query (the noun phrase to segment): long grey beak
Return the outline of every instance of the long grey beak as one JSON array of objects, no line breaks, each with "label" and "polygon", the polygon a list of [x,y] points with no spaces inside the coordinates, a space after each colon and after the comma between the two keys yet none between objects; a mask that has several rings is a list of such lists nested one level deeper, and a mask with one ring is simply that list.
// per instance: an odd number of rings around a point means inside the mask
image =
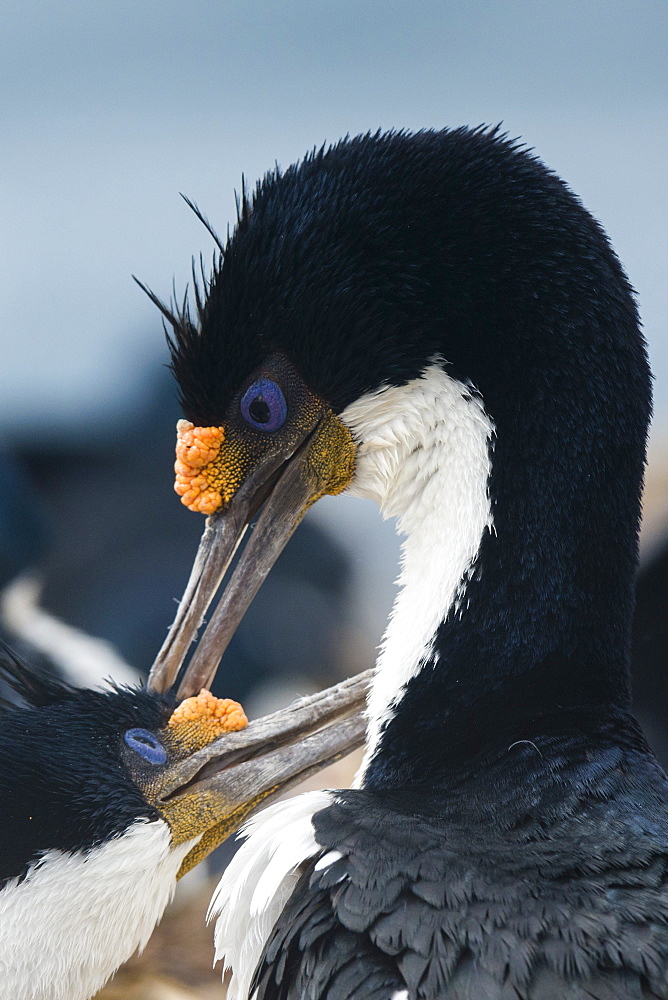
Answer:
[{"label": "long grey beak", "polygon": [[278,474],[278,460],[261,470],[239,490],[224,510],[208,518],[189,580],[173,624],[149,674],[148,688],[163,693],[174,685],[188,650],[221,583],[250,520],[264,502],[261,515],[236,568],[185,672],[177,691],[177,699],[183,699],[211,685],[221,658],[236,628],[260,586],[302,518],[314,490],[306,472],[309,438],[285,463]]},{"label": "long grey beak", "polygon": [[[247,527],[245,505],[240,505],[224,517],[219,514],[208,517],[186,588],[179,604],[177,613],[149,674],[147,688],[163,693],[171,688],[191,644],[204,619],[208,606],[220,585]],[[196,693],[194,687],[189,693]]]},{"label": "long grey beak", "polygon": [[181,797],[195,795],[199,801],[208,800],[216,814],[213,818],[217,824],[234,817],[236,827],[256,808],[267,803],[291,787],[362,745],[365,731],[363,711],[372,676],[369,670],[315,695],[300,699],[287,708],[252,722],[244,730],[226,734],[171,768],[167,779],[160,791],[159,802],[167,812]]}]

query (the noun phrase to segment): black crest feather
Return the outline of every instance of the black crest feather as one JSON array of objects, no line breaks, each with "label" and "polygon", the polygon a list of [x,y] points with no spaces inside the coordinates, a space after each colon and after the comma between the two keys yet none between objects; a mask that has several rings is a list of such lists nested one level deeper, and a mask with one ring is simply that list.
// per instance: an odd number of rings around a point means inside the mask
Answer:
[{"label": "black crest feather", "polygon": [[[33,665],[29,665],[6,644],[0,640],[0,680],[4,681],[28,706],[40,707],[56,703],[72,696],[77,689],[65,681]],[[6,698],[0,697],[0,710],[17,707]]]}]

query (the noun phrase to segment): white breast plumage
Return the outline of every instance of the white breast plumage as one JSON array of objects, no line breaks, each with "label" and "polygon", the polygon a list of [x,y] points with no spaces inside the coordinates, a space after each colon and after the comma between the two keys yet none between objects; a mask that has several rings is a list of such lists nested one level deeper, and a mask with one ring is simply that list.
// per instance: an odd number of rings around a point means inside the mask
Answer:
[{"label": "white breast plumage", "polygon": [[248,822],[242,830],[247,839],[226,870],[212,898],[208,918],[216,920],[215,935],[216,960],[224,959],[225,968],[232,969],[232,978],[228,990],[228,1000],[243,1000],[247,997],[252,977],[272,928],[296,884],[300,865],[322,851],[315,839],[312,818],[315,813],[331,804],[332,792],[316,790],[273,805]]},{"label": "white breast plumage", "polygon": [[121,964],[145,945],[174,891],[177,873],[184,858],[197,841],[190,841],[172,849],[170,829],[164,821],[138,821],[122,834],[84,853],[73,853],[51,850],[32,866],[24,878],[11,880],[0,892],[0,955],[11,956],[9,965],[0,968],[0,1000],[85,1000],[97,992]]}]

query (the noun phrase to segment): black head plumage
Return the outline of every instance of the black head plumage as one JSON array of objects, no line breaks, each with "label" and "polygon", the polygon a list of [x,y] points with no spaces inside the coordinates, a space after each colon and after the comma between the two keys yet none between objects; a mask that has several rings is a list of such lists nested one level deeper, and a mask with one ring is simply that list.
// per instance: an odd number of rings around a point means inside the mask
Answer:
[{"label": "black head plumage", "polygon": [[[428,358],[441,353],[457,376],[473,381],[486,397],[501,378],[530,375],[533,364],[567,349],[560,330],[570,311],[586,309],[594,322],[612,306],[628,325],[637,321],[629,286],[602,230],[562,181],[526,149],[493,129],[368,134],[314,151],[299,164],[267,174],[239,214],[239,219],[196,303],[197,318],[191,319],[187,303],[165,313],[174,330],[172,361],[186,416],[198,425],[219,423],[235,387],[273,350],[289,356],[309,385],[338,411],[365,392],[384,383],[399,384],[419,374]],[[550,337],[535,334],[549,322]]]},{"label": "black head plumage", "polygon": [[0,826],[0,882],[22,875],[43,850],[82,851],[123,832],[136,818],[156,819],[159,813],[149,804],[123,763],[121,750],[124,731],[138,726],[153,731],[163,727],[174,705],[169,700],[140,689],[113,689],[102,691],[72,688],[69,684],[23,662],[3,643],[0,648],[0,677],[18,694],[23,706],[4,705],[0,720],[0,799],[3,805],[3,820]]}]

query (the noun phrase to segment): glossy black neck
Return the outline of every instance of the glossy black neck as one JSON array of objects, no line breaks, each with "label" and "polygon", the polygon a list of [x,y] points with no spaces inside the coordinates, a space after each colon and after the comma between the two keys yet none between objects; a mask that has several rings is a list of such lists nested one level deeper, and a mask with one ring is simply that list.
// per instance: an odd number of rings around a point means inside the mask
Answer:
[{"label": "glossy black neck", "polygon": [[[608,707],[605,712],[589,714],[585,721],[582,711],[563,712],[557,723],[556,715],[544,721],[536,740],[519,740],[484,749],[462,762],[458,761],[438,772],[432,769],[405,782],[395,780],[390,784],[376,779],[371,785],[383,806],[409,816],[417,814],[448,820],[457,825],[469,842],[479,836],[489,841],[491,832],[512,829],[524,832],[529,840],[539,824],[542,829],[569,816],[583,815],[586,801],[600,806],[608,799],[625,797],[631,812],[635,814],[641,802],[651,800],[654,808],[663,808],[657,802],[665,792],[667,779],[650,750],[638,723],[624,711]],[[628,842],[628,827],[623,830],[623,841]],[[624,814],[618,805],[615,815]]]},{"label": "glossy black neck", "polygon": [[485,533],[458,612],[445,611],[428,661],[408,685],[398,711],[387,727],[367,776],[369,788],[412,781],[427,773],[448,772],[488,749],[522,739],[533,740],[576,717],[581,730],[610,713],[627,712],[630,702],[630,640],[645,441],[649,401],[648,377],[640,342],[631,365],[622,345],[603,345],[591,337],[578,345],[578,372],[567,350],[550,360],[546,355],[555,342],[526,345],[523,372],[496,370],[493,379],[481,368],[477,384],[496,429],[489,488],[493,518],[493,531]]}]

